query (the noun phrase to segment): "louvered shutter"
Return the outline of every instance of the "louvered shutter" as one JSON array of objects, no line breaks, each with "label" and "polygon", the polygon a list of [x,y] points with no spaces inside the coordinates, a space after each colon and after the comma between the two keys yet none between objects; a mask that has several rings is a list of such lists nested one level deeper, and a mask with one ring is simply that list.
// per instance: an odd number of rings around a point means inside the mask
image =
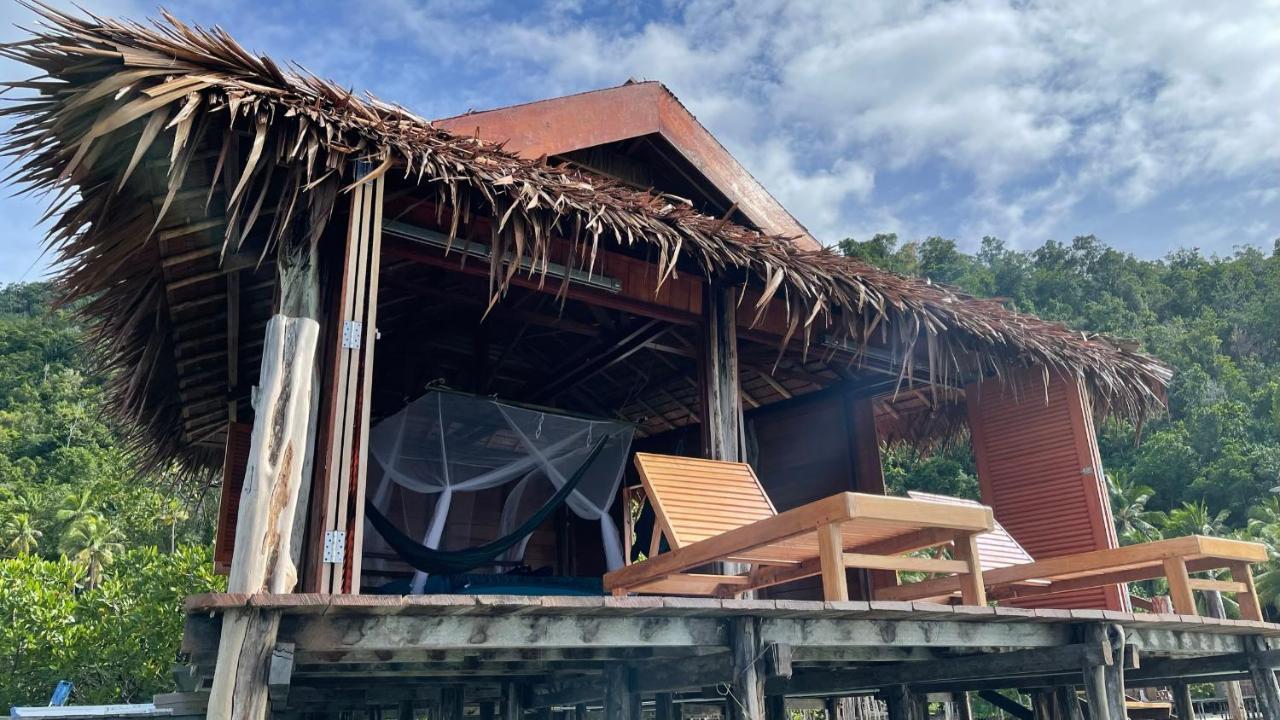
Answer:
[{"label": "louvered shutter", "polygon": [[222,574],[229,573],[233,553],[240,500],[251,443],[252,423],[231,423],[228,428],[223,470],[223,478],[216,530],[214,557],[215,571]]}]

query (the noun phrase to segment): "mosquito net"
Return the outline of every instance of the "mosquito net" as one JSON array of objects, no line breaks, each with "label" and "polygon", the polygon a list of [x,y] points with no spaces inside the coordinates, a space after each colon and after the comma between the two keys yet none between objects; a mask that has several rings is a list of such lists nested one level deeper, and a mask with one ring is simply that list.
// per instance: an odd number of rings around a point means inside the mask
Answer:
[{"label": "mosquito net", "polygon": [[[553,495],[585,463],[602,436],[608,438],[566,500],[576,516],[599,523],[607,566],[612,570],[623,565],[620,533],[609,511],[622,478],[635,428],[628,423],[571,416],[443,390],[433,390],[372,428],[369,448],[377,466],[370,480],[377,483],[372,502],[385,516],[403,516],[389,512],[393,486],[434,498],[421,540],[424,547],[438,548],[450,524],[455,496],[510,485],[501,515],[499,535],[505,535],[541,507],[537,500]],[[505,553],[504,560],[519,561],[523,556],[528,537]],[[419,571],[413,579],[412,592],[422,592],[427,576]],[[470,513],[459,522],[471,523]]]}]

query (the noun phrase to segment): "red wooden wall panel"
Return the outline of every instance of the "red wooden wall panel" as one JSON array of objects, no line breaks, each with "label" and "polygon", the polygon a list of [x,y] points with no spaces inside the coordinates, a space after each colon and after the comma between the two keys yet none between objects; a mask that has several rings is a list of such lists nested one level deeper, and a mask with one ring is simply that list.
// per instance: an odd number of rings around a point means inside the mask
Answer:
[{"label": "red wooden wall panel", "polygon": [[[1009,383],[993,379],[970,385],[966,390],[969,418],[983,501],[992,507],[997,520],[1037,559],[1118,546],[1086,394],[1074,379],[1054,373],[1049,376],[1048,387],[1040,371],[1026,371]],[[1102,588],[1021,599],[1008,603],[1023,607],[1126,609],[1127,603],[1119,585]]]}]

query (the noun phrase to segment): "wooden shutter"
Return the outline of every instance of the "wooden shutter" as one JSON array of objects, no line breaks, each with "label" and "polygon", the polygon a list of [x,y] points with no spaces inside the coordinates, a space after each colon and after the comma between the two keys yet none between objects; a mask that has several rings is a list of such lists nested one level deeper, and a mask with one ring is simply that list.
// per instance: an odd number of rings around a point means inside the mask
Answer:
[{"label": "wooden shutter", "polygon": [[[970,385],[966,391],[970,427],[983,501],[992,507],[996,518],[1036,560],[1118,546],[1087,396],[1080,384],[1071,378],[1051,372],[1047,384],[1038,369],[1015,374],[1010,384],[994,379]],[[1127,604],[1118,584],[1100,588],[1020,599],[1008,604],[1025,607],[1126,609]]]},{"label": "wooden shutter", "polygon": [[240,499],[251,443],[252,423],[229,423],[223,469],[223,479],[216,530],[214,557],[215,571],[223,575],[229,572],[233,554]]}]

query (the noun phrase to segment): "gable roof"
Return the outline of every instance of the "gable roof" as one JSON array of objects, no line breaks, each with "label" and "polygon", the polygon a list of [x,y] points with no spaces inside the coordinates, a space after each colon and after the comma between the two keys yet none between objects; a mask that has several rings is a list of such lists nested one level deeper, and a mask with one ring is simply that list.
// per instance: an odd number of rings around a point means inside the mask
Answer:
[{"label": "gable roof", "polygon": [[[400,108],[250,54],[223,31],[188,27],[171,17],[150,26],[93,17],[75,17],[41,6],[45,26],[38,35],[1,47],[0,53],[41,70],[43,78],[7,85],[34,92],[0,111],[14,121],[3,150],[17,160],[15,177],[33,191],[51,191],[54,222],[47,241],[58,262],[58,280],[65,298],[87,300],[82,308],[114,377],[109,394],[119,415],[141,429],[137,443],[165,459],[190,450],[180,431],[177,377],[165,288],[165,266],[155,233],[179,191],[205,202],[241,132],[252,145],[219,217],[209,210],[203,222],[225,226],[225,246],[234,250],[251,229],[265,235],[268,249],[304,229],[312,241],[319,237],[339,195],[350,190],[352,160],[363,158],[376,165],[369,178],[393,171],[462,217],[478,212],[494,217],[494,241],[539,269],[550,254],[551,237],[568,237],[585,255],[600,246],[652,248],[662,279],[684,266],[755,289],[757,313],[772,303],[785,307],[789,325],[783,342],[817,331],[866,346],[874,340],[888,344],[906,374],[919,362],[939,381],[1029,366],[1071,374],[1085,384],[1097,410],[1140,417],[1161,407],[1170,372],[1162,363],[1132,347],[1010,310],[997,301],[974,298],[954,289],[894,274],[827,251],[803,251],[787,238],[701,214],[677,198],[640,191],[573,167],[555,166],[515,156],[493,144],[448,132]],[[196,158],[219,158],[212,178],[195,187],[184,186],[184,177]],[[496,262],[490,266],[493,288],[504,289],[516,271]],[[155,209],[149,186],[168,193]]]},{"label": "gable roof", "polygon": [[822,246],[705,128],[665,85],[655,81],[629,82],[619,86],[435,120],[434,126],[455,133],[502,145],[505,150],[525,159],[536,159],[652,135],[661,136],[754,225],[767,234],[794,238],[800,248],[815,251]]}]

